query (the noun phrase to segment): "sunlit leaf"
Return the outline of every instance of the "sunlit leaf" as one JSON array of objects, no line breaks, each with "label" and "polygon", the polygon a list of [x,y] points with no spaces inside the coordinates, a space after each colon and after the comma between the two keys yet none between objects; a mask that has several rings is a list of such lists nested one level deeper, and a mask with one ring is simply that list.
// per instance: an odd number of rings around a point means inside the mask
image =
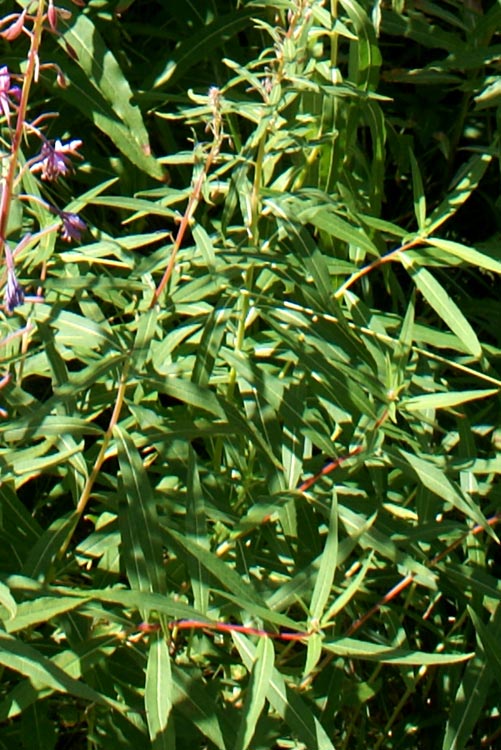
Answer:
[{"label": "sunlit leaf", "polygon": [[247,750],[250,746],[258,720],[264,708],[269,683],[273,672],[274,656],[274,649],[270,639],[264,638],[259,643],[256,650],[255,659],[252,669],[245,699],[241,714],[241,721],[235,741],[234,750]]},{"label": "sunlit leaf", "polygon": [[162,634],[155,634],[151,641],[148,653],[148,661],[146,673],[145,692],[145,703],[146,715],[152,747],[159,750],[170,750],[175,747],[174,727],[170,721],[170,717],[172,705],[171,698],[171,687],[172,677],[170,667],[170,658],[168,647]]}]

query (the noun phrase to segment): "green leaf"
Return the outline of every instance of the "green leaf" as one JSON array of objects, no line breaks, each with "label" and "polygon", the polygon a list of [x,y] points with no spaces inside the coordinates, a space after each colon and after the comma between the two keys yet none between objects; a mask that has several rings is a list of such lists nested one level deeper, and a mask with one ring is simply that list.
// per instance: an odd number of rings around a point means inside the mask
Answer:
[{"label": "green leaf", "polygon": [[338,513],[337,496],[335,488],[333,488],[329,520],[329,525],[322,555],[321,554],[318,573],[313,591],[310,607],[310,616],[313,621],[319,621],[322,617],[327,602],[329,598],[337,567],[338,545]]},{"label": "green leaf", "polygon": [[39,750],[39,748],[44,748],[44,750],[53,750],[56,746],[57,736],[55,726],[48,715],[50,709],[47,702],[40,702],[28,707],[23,713],[21,719],[23,743],[23,750]]},{"label": "green leaf", "polygon": [[[306,705],[297,693],[286,686],[284,678],[277,669],[273,669],[269,681],[266,694],[267,698],[274,709],[282,718],[290,729],[306,746],[310,750],[335,750],[326,732],[314,714]],[[249,640],[238,633],[232,633],[232,637],[244,664],[250,670],[255,660],[256,650]]]},{"label": "green leaf", "polygon": [[64,595],[73,596],[82,601],[89,599],[105,603],[116,604],[128,609],[151,612],[166,616],[175,620],[182,619],[196,619],[204,622],[207,618],[190,606],[162,594],[150,593],[146,591],[130,590],[115,588],[91,589],[81,592],[65,587],[58,587],[57,591]]},{"label": "green leaf", "polygon": [[[220,750],[226,750],[226,746],[221,729],[225,714],[220,712],[211,692],[201,680],[193,679],[193,668],[188,671],[172,663],[172,701],[177,710],[196,726],[202,734],[206,737]],[[233,739],[235,728],[231,726],[228,733]]]},{"label": "green leaf", "polygon": [[151,487],[140,456],[130,436],[120,426],[114,425],[113,434],[116,443],[121,476],[121,483],[126,502],[120,508],[120,525],[122,537],[122,554],[131,586],[141,591],[165,593],[166,587],[161,536],[156,506]]},{"label": "green leaf", "polygon": [[224,309],[215,309],[208,317],[203,329],[202,337],[198,348],[195,362],[192,373],[192,381],[202,386],[208,386],[214,369],[215,363],[225,335],[227,331],[227,324],[230,312]]},{"label": "green leaf", "polygon": [[[490,623],[486,628],[478,629],[479,621],[477,616],[473,621],[476,628],[478,641],[482,644],[475,657],[467,666],[453,700],[452,709],[447,721],[442,750],[462,750],[468,746],[472,736],[472,732],[485,704],[490,686],[496,676],[495,666],[498,658],[493,661],[491,652],[492,638],[497,644],[501,635],[501,607],[497,606]],[[488,649],[483,650],[484,638]],[[496,654],[499,649],[495,646]]]},{"label": "green leaf", "polygon": [[58,38],[63,50],[68,43],[77,55],[70,58],[61,58],[61,67],[70,81],[70,85],[58,93],[94,122],[97,127],[109,137],[116,147],[133,163],[156,179],[163,179],[163,171],[160,165],[151,155],[148,135],[139,108],[131,103],[132,91],[114,55],[106,46],[99,32],[88,15],[81,13],[73,13],[69,21],[60,19],[60,34]]},{"label": "green leaf", "polygon": [[[0,425],[0,432],[6,442],[21,442],[29,438],[33,440],[45,437],[67,435],[78,436],[87,435],[102,436],[102,429],[79,417],[43,415],[38,414],[36,419],[32,416],[7,425]],[[79,446],[75,446],[64,455],[69,455],[80,450]]]},{"label": "green leaf", "polygon": [[353,226],[343,219],[340,218],[334,211],[320,206],[301,209],[300,206],[293,207],[300,212],[296,216],[298,220],[304,223],[310,223],[315,227],[325,232],[334,238],[348,243],[354,247],[358,247],[366,251],[371,255],[379,258],[379,253],[376,247],[362,229]]},{"label": "green leaf", "polygon": [[350,45],[350,62],[349,71],[350,79],[358,86],[367,90],[376,86],[379,68],[381,64],[381,54],[376,43],[374,26],[360,3],[349,0],[341,0],[341,4],[352,22],[356,31],[357,37]]},{"label": "green leaf", "polygon": [[39,690],[43,688],[48,687],[58,692],[66,693],[89,703],[97,703],[103,706],[121,711],[126,707],[122,704],[101,694],[86,684],[70,677],[66,672],[57,666],[31,646],[20,641],[5,633],[0,633],[0,664],[29,678],[35,688]]},{"label": "green leaf", "polygon": [[387,451],[394,465],[402,468],[406,465],[412,469],[424,486],[444,502],[449,503],[470,518],[487,529],[489,533],[493,533],[488,526],[484,517],[480,510],[467,495],[460,492],[450,481],[444,473],[433,463],[401,449],[397,451]]},{"label": "green leaf", "polygon": [[76,599],[72,597],[60,597],[42,596],[40,598],[20,603],[18,606],[16,615],[5,624],[5,628],[8,633],[14,633],[48,621],[81,606],[85,603],[85,599]]},{"label": "green leaf", "polygon": [[366,559],[355,577],[351,580],[349,584],[335,600],[324,616],[322,621],[325,625],[338,615],[337,614],[342,611],[353,597],[360,589],[373,560],[373,554],[371,552]]},{"label": "green leaf", "polygon": [[233,13],[218,17],[211,23],[193,33],[177,47],[173,55],[169,55],[169,61],[162,71],[155,73],[155,80],[149,83],[154,88],[163,87],[168,82],[172,85],[173,80],[192,67],[200,64],[201,60],[207,59],[215,48],[228,41],[246,25],[253,12],[252,10],[241,9],[238,13]]},{"label": "green leaf", "polygon": [[202,386],[184,379],[172,376],[163,379],[145,378],[146,383],[159,391],[188,405],[198,408],[219,418],[224,418],[224,412],[223,408],[214,392],[208,387]]},{"label": "green leaf", "polygon": [[[113,654],[117,647],[117,641],[115,636],[104,636],[83,641],[77,644],[74,651],[66,649],[55,654],[50,661],[57,667],[73,678],[78,680],[88,673],[95,665]],[[0,706],[0,720],[11,719],[22,714],[33,704],[54,694],[55,690],[50,688],[35,689],[29,679],[24,679],[14,686],[7,694]]]},{"label": "green leaf", "polygon": [[91,350],[102,346],[109,351],[120,351],[121,347],[113,334],[108,331],[106,327],[80,315],[40,303],[33,307],[32,317],[39,323],[48,323],[56,329],[56,340],[61,344],[76,349],[80,347]]},{"label": "green leaf", "polygon": [[426,200],[422,178],[417,161],[411,148],[409,151],[409,156],[411,167],[412,175],[414,206],[414,210],[417,222],[418,230],[421,231],[424,229],[426,218]]},{"label": "green leaf", "polygon": [[351,659],[357,658],[390,664],[424,666],[456,664],[470,659],[475,655],[471,653],[459,654],[429,653],[390,647],[350,638],[340,638],[333,641],[324,641],[323,645],[324,649],[338,656]]},{"label": "green leaf", "polygon": [[[198,545],[208,550],[210,546],[205,513],[205,506],[195,453],[190,444],[188,458],[187,506],[186,513],[186,535]],[[198,558],[190,556],[187,562],[194,599],[195,608],[203,613],[207,613],[209,601],[209,591],[206,570]]]},{"label": "green leaf", "polygon": [[172,688],[172,680],[169,651],[163,634],[155,633],[151,639],[149,645],[145,687],[145,707],[150,739],[154,750],[173,750],[175,746],[175,736],[170,718],[172,706],[171,692]]},{"label": "green leaf", "polygon": [[474,330],[458,307],[445,290],[426,268],[414,268],[413,261],[402,253],[401,257],[402,261],[422,295],[438,315],[455,334],[469,352],[478,360],[482,355],[482,348]]},{"label": "green leaf", "polygon": [[474,400],[487,398],[500,392],[498,389],[490,389],[480,390],[425,394],[419,396],[407,398],[401,401],[401,407],[409,411],[413,411],[430,409],[451,408]]},{"label": "green leaf", "polygon": [[[490,623],[486,626],[472,607],[468,607],[468,611],[474,625],[477,636],[485,652],[486,662],[493,666],[494,676],[499,685],[501,681],[501,657],[498,646],[501,614],[495,614]],[[499,603],[496,608],[496,612],[501,609]]]},{"label": "green leaf", "polygon": [[77,514],[71,512],[71,514],[57,518],[41,535],[25,560],[21,570],[23,574],[32,578],[42,580],[50,579],[53,571],[53,566],[67,540],[74,530],[79,518]]},{"label": "green leaf", "polygon": [[501,274],[501,262],[473,248],[457,242],[440,238],[427,237],[427,243],[444,251],[470,264],[475,267],[482,268],[490,272]]},{"label": "green leaf", "polygon": [[8,628],[17,614],[17,605],[15,600],[10,592],[10,589],[2,582],[0,582],[0,620],[5,620],[9,621],[3,626]]},{"label": "green leaf", "polygon": [[452,188],[443,201],[434,210],[428,218],[426,225],[426,234],[432,234],[464,204],[478,185],[485,173],[492,159],[491,155],[487,153],[475,154],[463,165],[455,176]]},{"label": "green leaf", "polygon": [[[0,505],[1,511],[0,538],[4,550],[9,560],[17,566],[13,569],[18,571],[42,533],[42,529],[29,512],[25,505],[21,502],[11,483],[4,481],[0,483]],[[4,561],[4,572],[9,569]]]},{"label": "green leaf", "polygon": [[247,750],[250,746],[260,716],[264,708],[269,684],[272,676],[274,664],[274,651],[271,639],[267,638],[261,638],[258,644],[244,701],[241,711],[241,719],[233,750]]},{"label": "green leaf", "polygon": [[136,335],[131,359],[133,366],[136,371],[140,372],[148,361],[150,360],[151,354],[150,355],[151,343],[157,330],[157,320],[158,316],[155,308],[143,313],[140,319]]},{"label": "green leaf", "polygon": [[[296,488],[300,482],[303,469],[304,439],[301,434],[302,428],[306,421],[301,416],[299,421],[295,418],[291,420],[287,419],[283,429],[282,438],[282,453],[281,458],[284,471],[285,488],[292,490]],[[282,414],[301,415],[303,408],[306,391],[304,379],[297,385],[293,384],[284,394],[281,409]]]},{"label": "green leaf", "polygon": [[123,196],[108,195],[93,198],[88,202],[94,205],[107,206],[117,210],[122,209],[137,212],[137,218],[147,215],[158,215],[169,219],[173,219],[177,216],[176,212],[160,203],[154,202],[139,198]]},{"label": "green leaf", "polygon": [[251,604],[257,604],[263,606],[262,600],[249,584],[245,583],[235,571],[212,553],[199,545],[189,537],[180,534],[167,526],[163,526],[163,531],[173,545],[180,550],[180,557],[185,560],[190,559],[200,565],[217,580],[227,590],[240,597],[242,609]]}]

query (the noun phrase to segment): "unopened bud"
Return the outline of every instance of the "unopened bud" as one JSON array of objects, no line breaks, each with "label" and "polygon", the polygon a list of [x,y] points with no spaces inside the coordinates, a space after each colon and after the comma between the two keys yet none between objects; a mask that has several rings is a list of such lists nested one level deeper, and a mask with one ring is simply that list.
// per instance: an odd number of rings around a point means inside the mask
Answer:
[{"label": "unopened bud", "polygon": [[51,29],[55,34],[57,31],[57,12],[53,4],[53,0],[49,0],[49,4],[47,13],[47,17]]},{"label": "unopened bud", "polygon": [[14,14],[10,17],[15,17],[16,20],[9,26],[3,30],[0,34],[5,40],[11,41],[17,38],[23,31],[26,13],[26,9],[20,14]]}]

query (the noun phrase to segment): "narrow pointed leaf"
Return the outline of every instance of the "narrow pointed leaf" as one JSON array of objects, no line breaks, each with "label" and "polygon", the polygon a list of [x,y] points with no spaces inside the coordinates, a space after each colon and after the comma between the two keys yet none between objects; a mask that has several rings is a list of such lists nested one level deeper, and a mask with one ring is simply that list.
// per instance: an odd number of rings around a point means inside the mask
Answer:
[{"label": "narrow pointed leaf", "polygon": [[265,705],[266,697],[269,684],[273,672],[274,658],[274,651],[271,639],[263,637],[258,644],[256,651],[256,659],[253,665],[244,703],[241,712],[241,721],[233,750],[247,750],[255,733],[257,723]]},{"label": "narrow pointed leaf", "polygon": [[122,553],[131,586],[140,590],[164,594],[166,586],[163,564],[163,555],[159,523],[154,497],[140,456],[130,436],[120,426],[114,426],[113,433],[116,442],[121,475],[121,480],[126,502],[121,505],[120,524],[122,536]]},{"label": "narrow pointed leaf", "polygon": [[430,394],[426,394],[402,400],[401,404],[404,409],[411,411],[430,409],[451,408],[479,399],[487,398],[498,393],[498,389],[488,389],[480,390],[481,389],[461,392],[450,392]]},{"label": "narrow pointed leaf", "polygon": [[0,582],[0,620],[8,620],[10,625],[16,616],[17,612],[17,604],[8,587],[2,582]]},{"label": "narrow pointed leaf", "polygon": [[[186,528],[187,535],[198,545],[208,550],[209,543],[205,511],[205,506],[195,453],[190,445],[189,451],[187,493]],[[187,563],[194,597],[194,607],[203,613],[207,612],[209,601],[209,592],[206,569],[197,558],[190,556]]]},{"label": "narrow pointed leaf", "polygon": [[402,466],[402,459],[416,474],[424,486],[445,502],[448,502],[477,523],[482,525],[488,528],[484,517],[481,512],[468,497],[452,484],[444,472],[431,462],[401,449],[396,452],[390,452],[393,458],[394,464]]},{"label": "narrow pointed leaf", "polygon": [[334,641],[324,641],[323,645],[324,649],[339,656],[352,659],[357,658],[384,663],[403,665],[418,665],[416,666],[454,664],[466,661],[473,657],[473,653],[459,654],[429,653],[390,647],[351,638],[341,638]]},{"label": "narrow pointed leaf", "polygon": [[414,268],[411,262],[402,255],[402,259],[416,286],[436,313],[459,339],[468,351],[476,358],[480,358],[482,354],[482,347],[472,327],[451,297],[426,268]]},{"label": "narrow pointed leaf", "polygon": [[338,515],[337,494],[335,488],[333,488],[329,520],[329,525],[322,555],[321,555],[318,574],[315,583],[310,608],[310,617],[314,620],[320,620],[322,616],[330,594],[337,566],[338,542]]},{"label": "narrow pointed leaf", "polygon": [[427,242],[431,245],[445,251],[471,265],[475,267],[481,268],[501,275],[501,262],[471,247],[453,241],[440,238],[428,237]]},{"label": "narrow pointed leaf", "polygon": [[[277,669],[273,669],[267,691],[267,698],[274,709],[282,718],[293,732],[306,746],[310,750],[335,750],[327,734],[318,720],[313,713],[306,705],[297,693],[288,688],[283,677]],[[255,659],[255,648],[248,639],[237,633],[233,633],[232,636],[243,662],[250,670]]]},{"label": "narrow pointed leaf", "polygon": [[151,640],[148,655],[148,661],[146,671],[145,696],[145,707],[149,733],[153,750],[174,750],[175,746],[173,727],[170,718],[172,706],[171,696],[172,684],[172,678],[170,664],[170,657],[166,641],[162,633],[155,633]]},{"label": "narrow pointed leaf", "polygon": [[77,599],[70,597],[57,597],[45,596],[37,599],[20,603],[16,613],[5,625],[6,631],[10,633],[14,633],[24,629],[33,627],[74,609],[85,603],[86,599]]},{"label": "narrow pointed leaf", "polygon": [[413,193],[414,203],[414,211],[416,218],[419,231],[423,230],[426,218],[426,201],[423,183],[419,167],[413,152],[411,148],[409,151],[409,155],[412,172]]},{"label": "narrow pointed leaf", "polygon": [[457,174],[452,188],[445,198],[434,210],[428,218],[426,229],[428,234],[432,234],[464,204],[478,185],[485,173],[492,159],[488,153],[474,154],[461,168]]},{"label": "narrow pointed leaf", "polygon": [[163,179],[163,171],[160,165],[151,154],[148,135],[138,106],[131,103],[132,91],[114,55],[106,45],[97,28],[87,14],[73,13],[69,21],[61,21],[60,43],[63,48],[68,43],[76,54],[69,59],[61,54],[61,67],[72,84],[60,92],[60,96],[67,99],[87,116],[109,137],[116,147],[133,163],[156,179]]},{"label": "narrow pointed leaf", "polygon": [[[201,680],[194,679],[192,675],[193,670],[187,671],[172,663],[172,701],[177,710],[196,726],[201,733],[206,737],[220,750],[226,750],[226,746],[223,735],[222,728],[224,713],[220,714],[212,694]],[[230,736],[234,736],[234,726],[228,728]],[[228,750],[233,750],[230,746]]]},{"label": "narrow pointed leaf", "polygon": [[71,677],[63,670],[57,666],[31,646],[22,642],[7,634],[0,633],[0,664],[29,678],[33,685],[38,689],[48,687],[58,692],[66,693],[88,702],[95,703],[122,711],[125,709],[123,705],[101,694],[86,684]]},{"label": "narrow pointed leaf", "polygon": [[[501,635],[501,608],[498,604],[488,626],[478,627],[481,623],[478,616],[473,615],[473,622],[477,630],[477,637],[479,645],[475,658],[467,665],[456,693],[452,709],[447,722],[442,748],[444,750],[462,750],[468,746],[471,739],[473,729],[484,706],[491,683],[497,677],[496,670],[496,663],[500,660],[497,655],[493,660],[492,645],[497,654],[498,650],[497,644]],[[484,651],[484,643],[487,648]]]}]

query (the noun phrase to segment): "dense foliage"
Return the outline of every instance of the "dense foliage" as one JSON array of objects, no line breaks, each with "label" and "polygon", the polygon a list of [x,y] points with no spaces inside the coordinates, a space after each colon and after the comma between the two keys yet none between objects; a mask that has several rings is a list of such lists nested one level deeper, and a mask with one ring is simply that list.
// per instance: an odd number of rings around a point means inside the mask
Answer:
[{"label": "dense foliage", "polygon": [[[0,206],[6,293],[1,317],[0,532],[0,748],[164,748],[342,750],[495,748],[499,739],[501,596],[498,543],[500,450],[500,116],[501,3],[495,1],[313,0],[198,0],[194,2],[90,0],[86,3],[2,0],[0,93],[3,202]],[[30,94],[24,114],[21,88]]]}]

